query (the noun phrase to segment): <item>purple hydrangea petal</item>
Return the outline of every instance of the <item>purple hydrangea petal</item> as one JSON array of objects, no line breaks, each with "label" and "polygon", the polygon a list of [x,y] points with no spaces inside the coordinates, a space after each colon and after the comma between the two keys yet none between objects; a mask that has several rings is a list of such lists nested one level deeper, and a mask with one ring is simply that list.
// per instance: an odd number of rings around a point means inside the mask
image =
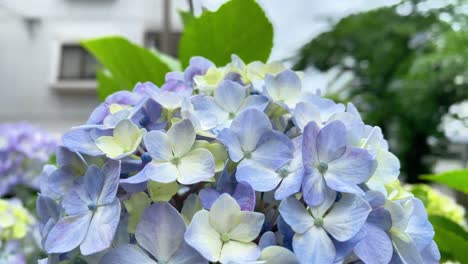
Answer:
[{"label": "purple hydrangea petal", "polygon": [[107,253],[101,258],[100,263],[105,264],[132,264],[136,263],[143,264],[158,264],[145,254],[145,252],[135,245],[129,244],[124,244],[112,249],[112,250]]},{"label": "purple hydrangea petal", "polygon": [[84,239],[93,215],[92,213],[88,211],[78,215],[70,216],[60,219],[56,224],[50,231],[44,244],[44,248],[47,253],[61,253],[68,252],[72,250],[78,246]]},{"label": "purple hydrangea petal", "polygon": [[293,239],[293,248],[296,255],[298,259],[301,263],[334,263],[335,256],[336,254],[336,250],[332,241],[329,237],[327,233],[321,228],[314,226],[312,226],[308,231],[302,234],[296,234]]},{"label": "purple hydrangea petal", "polygon": [[142,215],[136,231],[135,236],[140,245],[153,255],[158,261],[166,263],[179,248],[181,244],[184,240],[185,226],[184,220],[177,210],[168,203],[164,202],[160,202],[147,207]]},{"label": "purple hydrangea petal", "polygon": [[90,255],[104,250],[110,247],[115,235],[120,218],[121,205],[119,200],[115,199],[111,204],[104,206],[98,207],[94,213],[91,221],[87,230],[86,236],[80,246],[81,253],[84,255]]}]

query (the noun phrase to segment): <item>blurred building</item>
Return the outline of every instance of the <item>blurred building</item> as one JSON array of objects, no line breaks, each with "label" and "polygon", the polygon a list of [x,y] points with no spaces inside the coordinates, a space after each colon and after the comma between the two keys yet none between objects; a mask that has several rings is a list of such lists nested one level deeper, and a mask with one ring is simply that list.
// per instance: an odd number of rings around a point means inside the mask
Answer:
[{"label": "blurred building", "polygon": [[0,122],[27,120],[41,125],[51,130],[61,132],[72,126],[83,123],[97,104],[96,93],[95,71],[97,64],[94,58],[78,45],[80,40],[108,35],[122,35],[136,43],[157,48],[167,53],[177,56],[177,44],[181,29],[181,23],[176,12],[176,7],[187,9],[185,0],[140,0],[136,1],[116,0],[0,0]]}]

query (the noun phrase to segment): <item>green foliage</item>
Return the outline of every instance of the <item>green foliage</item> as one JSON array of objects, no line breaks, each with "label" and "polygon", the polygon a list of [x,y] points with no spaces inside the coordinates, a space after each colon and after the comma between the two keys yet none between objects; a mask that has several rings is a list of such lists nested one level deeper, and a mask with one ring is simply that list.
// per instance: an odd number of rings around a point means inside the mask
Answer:
[{"label": "green foliage", "polygon": [[155,202],[168,201],[177,193],[179,186],[177,182],[176,181],[168,183],[163,183],[152,181],[148,181],[148,191],[152,200]]},{"label": "green foliage", "polygon": [[434,182],[443,184],[449,187],[462,192],[466,194],[468,194],[468,170],[459,170],[455,171],[450,171],[435,175],[426,175],[422,176],[422,179],[428,180]]},{"label": "green foliage", "polygon": [[134,44],[122,37],[105,37],[101,38],[88,40],[82,42],[83,47],[93,54],[105,69],[98,72],[98,93],[100,98],[103,99],[108,95],[119,90],[132,90],[136,83],[150,81],[160,86],[164,81],[165,74],[170,71],[169,66],[165,63],[154,53],[144,48]]},{"label": "green foliage", "polygon": [[147,194],[143,192],[138,192],[140,193],[134,193],[129,200],[127,200],[123,202],[125,207],[129,214],[129,216],[127,230],[130,233],[135,233],[137,225],[145,209],[150,205],[151,201]]},{"label": "green foliage", "polygon": [[273,28],[260,6],[253,0],[232,0],[221,6],[216,12],[204,12],[200,17],[192,18],[184,15],[185,29],[182,36],[179,48],[180,59],[183,66],[187,66],[190,58],[193,56],[203,56],[211,60],[218,65],[223,65],[229,62],[231,54],[236,54],[246,62],[250,62],[256,60],[267,61],[273,44]]},{"label": "green foliage", "polygon": [[[446,112],[449,105],[468,97],[468,82],[455,83],[453,79],[468,76],[468,47],[465,43],[468,38],[468,33],[463,31],[455,31],[446,23],[439,19],[441,13],[454,14],[454,9],[449,6],[423,13],[416,11],[404,16],[399,14],[395,5],[349,16],[338,22],[333,29],[320,35],[308,43],[301,51],[295,68],[301,70],[313,65],[323,72],[337,67],[340,73],[351,72],[354,78],[340,89],[341,93],[335,94],[343,101],[353,101],[362,112],[366,123],[380,126],[388,137],[399,144],[392,147],[402,162],[402,171],[407,174],[409,182],[416,182],[418,176],[429,171],[430,160],[425,157],[432,152],[427,140],[429,136],[441,136],[437,128],[442,114]],[[411,1],[415,5],[420,1]]]},{"label": "green foliage", "polygon": [[468,232],[464,228],[450,220],[442,216],[429,215],[430,221],[433,225],[435,231],[435,235],[434,239],[437,244],[442,255],[443,260],[454,260],[459,261],[462,263],[467,263],[468,257]]}]

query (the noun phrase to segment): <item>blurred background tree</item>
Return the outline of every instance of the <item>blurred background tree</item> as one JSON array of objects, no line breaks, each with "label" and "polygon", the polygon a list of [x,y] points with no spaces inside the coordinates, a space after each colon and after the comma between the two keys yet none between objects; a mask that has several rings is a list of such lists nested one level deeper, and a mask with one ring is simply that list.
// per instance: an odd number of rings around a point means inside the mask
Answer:
[{"label": "blurred background tree", "polygon": [[321,71],[332,71],[337,72],[330,84],[347,76],[344,84],[339,89],[327,90],[326,95],[342,102],[353,101],[361,111],[366,122],[381,127],[390,140],[392,151],[396,152],[402,162],[402,171],[409,183],[418,182],[418,176],[430,172],[430,166],[438,155],[446,155],[446,145],[438,128],[442,116],[450,105],[468,97],[468,36],[466,14],[468,7],[464,0],[443,2],[437,1],[406,0],[395,5],[349,16],[341,20],[329,31],[321,34],[304,46],[298,55],[295,69],[304,70],[310,67],[314,67]]}]

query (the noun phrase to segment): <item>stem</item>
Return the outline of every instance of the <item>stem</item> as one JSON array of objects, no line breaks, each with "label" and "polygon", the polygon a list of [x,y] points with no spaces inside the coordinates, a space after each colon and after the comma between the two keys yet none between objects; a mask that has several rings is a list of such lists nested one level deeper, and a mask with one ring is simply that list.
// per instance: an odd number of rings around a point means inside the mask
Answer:
[{"label": "stem", "polygon": [[139,160],[142,159],[138,156],[134,154],[130,154],[129,157],[135,160]]}]

